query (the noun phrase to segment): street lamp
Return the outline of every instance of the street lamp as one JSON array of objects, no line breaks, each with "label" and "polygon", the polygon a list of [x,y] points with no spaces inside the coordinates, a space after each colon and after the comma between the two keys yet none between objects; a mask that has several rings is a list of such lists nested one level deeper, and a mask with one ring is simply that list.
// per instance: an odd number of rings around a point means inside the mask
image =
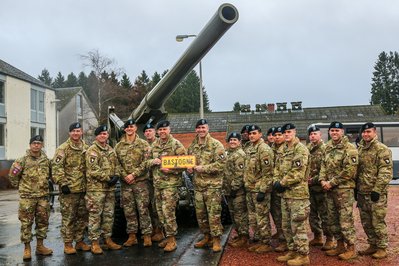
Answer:
[{"label": "street lamp", "polygon": [[[203,119],[204,117],[204,110],[203,97],[202,72],[202,65],[200,60],[199,65],[199,69],[200,87],[200,106],[199,110],[200,114],[200,119]],[[197,37],[197,35],[177,35],[176,37],[176,41],[178,42],[182,42],[184,39],[192,37]]]}]

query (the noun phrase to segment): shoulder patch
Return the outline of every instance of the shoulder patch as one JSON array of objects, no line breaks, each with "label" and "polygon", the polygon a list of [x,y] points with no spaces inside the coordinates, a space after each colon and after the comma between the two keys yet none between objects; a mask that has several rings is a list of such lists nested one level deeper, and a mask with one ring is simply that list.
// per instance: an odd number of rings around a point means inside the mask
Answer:
[{"label": "shoulder patch", "polygon": [[91,165],[92,164],[95,162],[96,158],[97,157],[90,157],[89,161]]},{"label": "shoulder patch", "polygon": [[390,164],[390,159],[389,158],[385,158],[384,160],[386,164]]},{"label": "shoulder patch", "polygon": [[356,163],[357,160],[356,157],[351,157],[351,161],[354,163]]},{"label": "shoulder patch", "polygon": [[262,161],[266,164],[264,165],[269,165],[269,163],[270,163],[268,159],[265,159]]},{"label": "shoulder patch", "polygon": [[300,160],[297,160],[293,163],[298,167],[300,167],[302,164]]},{"label": "shoulder patch", "polygon": [[244,168],[244,165],[243,164],[239,164],[239,168],[242,169]]},{"label": "shoulder patch", "polygon": [[22,169],[22,168],[19,163],[14,163],[13,167],[12,172],[13,175],[17,175]]},{"label": "shoulder patch", "polygon": [[223,153],[218,156],[222,159],[225,159],[225,157],[224,153]]}]

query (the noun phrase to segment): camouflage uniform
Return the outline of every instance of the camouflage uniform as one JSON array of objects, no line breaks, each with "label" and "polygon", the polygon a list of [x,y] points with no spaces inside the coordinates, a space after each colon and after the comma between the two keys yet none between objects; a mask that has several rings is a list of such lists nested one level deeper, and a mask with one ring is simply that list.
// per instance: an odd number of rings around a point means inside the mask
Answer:
[{"label": "camouflage uniform", "polygon": [[170,134],[168,139],[165,144],[161,139],[157,139],[153,144],[150,157],[148,161],[148,166],[151,167],[155,191],[156,208],[160,222],[163,227],[167,237],[177,235],[176,209],[179,198],[178,188],[182,183],[182,170],[178,169],[171,169],[169,173],[165,173],[160,170],[160,166],[151,164],[154,158],[162,158],[162,156],[167,156],[186,155],[186,151],[183,145]]},{"label": "camouflage uniform", "polygon": [[349,245],[354,245],[356,238],[353,216],[353,211],[355,180],[356,173],[358,162],[358,153],[354,145],[350,143],[347,137],[343,136],[340,142],[336,144],[331,140],[328,141],[325,148],[325,156],[322,162],[319,178],[320,181],[329,181],[332,187],[327,193],[327,198],[329,230],[337,240],[345,242]]},{"label": "camouflage uniform", "polygon": [[[265,143],[263,139],[259,139],[258,143],[251,143],[247,150],[247,158],[245,168],[244,179],[248,212],[251,213],[249,223],[254,231],[254,237],[259,236],[261,242],[268,245],[271,237],[271,230],[269,214],[270,211],[271,195],[273,179],[273,175],[274,155],[272,149]],[[259,203],[256,198],[259,192],[265,193],[265,199]],[[252,220],[254,216],[256,220]]]},{"label": "camouflage uniform", "polygon": [[309,179],[310,205],[310,213],[309,218],[311,231],[313,232],[315,236],[322,236],[324,231],[324,236],[332,237],[332,235],[328,229],[327,196],[326,193],[321,186],[319,180],[319,174],[321,166],[321,163],[324,157],[325,147],[324,143],[320,140],[317,144],[309,143],[307,147],[310,153],[309,168]]},{"label": "camouflage uniform", "polygon": [[283,146],[284,152],[281,159],[280,172],[281,170],[281,177],[280,184],[287,189],[282,193],[282,226],[289,251],[293,251],[297,252],[301,255],[309,255],[309,245],[307,233],[307,222],[310,209],[309,194],[307,179],[307,170],[309,153],[306,147],[296,137],[293,141],[290,146],[286,142]]},{"label": "camouflage uniform", "polygon": [[115,175],[116,171],[117,158],[113,148],[107,144],[104,148],[97,140],[88,148],[86,153],[87,185],[87,190],[85,198],[86,202],[86,207],[89,214],[89,225],[88,229],[89,233],[89,239],[92,241],[97,241],[102,236],[106,238],[111,237],[112,231],[113,220],[115,200],[114,188],[109,186],[108,182],[111,176]]},{"label": "camouflage uniform", "polygon": [[[152,172],[151,169],[148,174],[149,174],[149,189],[150,201],[149,212],[150,210],[151,223],[154,229],[155,228],[160,228],[161,226],[157,212],[156,206],[155,191]],[[149,143],[150,147],[151,150],[153,146],[153,145],[158,138],[157,137],[154,141],[150,142],[146,141]]]},{"label": "camouflage uniform", "polygon": [[[233,149],[231,148],[227,150],[227,158],[224,170],[223,189],[224,194],[228,197],[228,205],[233,222],[237,232],[239,236],[248,236],[248,214],[246,200],[246,196],[244,186],[244,181],[243,179],[246,154],[241,147]],[[236,194],[234,198],[229,197],[232,190],[236,191]]]},{"label": "camouflage uniform", "polygon": [[47,236],[47,231],[49,223],[50,207],[48,199],[49,191],[50,161],[42,150],[39,157],[34,157],[28,149],[26,155],[16,160],[11,166],[9,174],[10,181],[13,187],[18,187],[20,198],[19,204],[18,217],[21,222],[21,234],[20,238],[22,243],[28,243],[32,241],[32,227],[34,220],[36,224],[35,230],[37,239],[45,239]]},{"label": "camouflage uniform", "polygon": [[194,172],[194,192],[197,221],[201,232],[205,235],[209,234],[213,237],[220,237],[223,232],[223,228],[221,224],[221,200],[222,176],[225,160],[225,151],[223,145],[217,140],[211,137],[208,132],[204,144],[199,144],[199,137],[197,136],[188,148],[188,155],[196,155],[196,164],[204,166],[204,171],[200,173],[198,172]]},{"label": "camouflage uniform", "polygon": [[[282,198],[281,197],[282,194],[277,192],[278,191],[273,190],[271,194],[271,205],[270,212],[274,222],[277,231],[277,235],[280,242],[285,242],[285,239],[284,234],[282,228],[282,221],[281,202]],[[273,143],[272,148],[272,149],[274,153],[274,164],[273,179],[273,183],[280,180],[280,174],[279,170],[281,165],[281,161],[280,159],[282,158],[283,152],[284,143],[279,144]]]},{"label": "camouflage uniform", "polygon": [[[150,147],[148,143],[136,134],[134,141],[129,143],[124,135],[115,147],[115,152],[119,162],[118,170],[121,177],[121,207],[123,208],[127,223],[127,233],[137,233],[138,228],[138,224],[140,224],[141,234],[146,235],[152,233],[152,227],[149,209],[150,203],[150,192],[149,187],[148,174],[145,163],[149,153]],[[132,173],[135,177],[135,181],[131,184],[129,184],[123,178]],[[136,212],[139,216],[139,223],[138,221]]]},{"label": "camouflage uniform", "polygon": [[71,139],[69,139],[59,146],[56,151],[52,163],[52,176],[55,183],[61,187],[65,185],[69,187],[71,194],[60,194],[59,197],[62,217],[61,234],[64,242],[82,241],[84,237],[84,233],[88,223],[88,216],[84,198],[86,191],[86,170],[85,153],[89,146],[83,141],[81,142],[79,146],[73,143]]},{"label": "camouflage uniform", "polygon": [[[380,142],[376,138],[367,143],[363,140],[361,140],[358,150],[359,150],[359,161],[357,182],[358,198],[358,205],[360,212],[361,221],[365,232],[368,238],[368,243],[372,246],[383,249],[387,248],[388,244],[388,234],[385,219],[387,211],[387,191],[389,183],[393,175],[392,154],[389,148]],[[381,198],[376,202],[371,201],[370,194],[373,191],[379,193]]]}]

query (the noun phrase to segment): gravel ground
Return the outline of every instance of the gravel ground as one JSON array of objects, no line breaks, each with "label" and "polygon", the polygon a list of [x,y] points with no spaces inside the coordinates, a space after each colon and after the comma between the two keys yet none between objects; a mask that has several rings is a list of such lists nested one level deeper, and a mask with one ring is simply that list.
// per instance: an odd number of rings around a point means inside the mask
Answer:
[{"label": "gravel ground", "polygon": [[[389,240],[388,257],[384,259],[378,260],[373,259],[369,256],[359,256],[351,261],[345,262],[341,261],[336,257],[329,257],[323,254],[320,248],[311,247],[310,254],[311,265],[374,265],[372,266],[381,265],[399,265],[399,220],[398,216],[399,204],[399,186],[391,186],[389,190],[388,207],[388,213],[386,219],[389,232]],[[285,265],[285,263],[276,262],[276,258],[282,254],[274,252],[263,254],[258,254],[250,252],[243,248],[234,248],[226,245],[223,255],[220,262],[220,265],[244,265],[248,266],[265,265]],[[356,233],[358,240],[356,247],[357,250],[362,250],[368,247],[367,243],[367,239],[360,222],[359,212],[357,208],[354,209]],[[233,237],[235,233],[233,229],[229,237]],[[272,245],[276,247],[277,243],[273,240]],[[312,234],[310,234],[309,239],[313,238]]]}]

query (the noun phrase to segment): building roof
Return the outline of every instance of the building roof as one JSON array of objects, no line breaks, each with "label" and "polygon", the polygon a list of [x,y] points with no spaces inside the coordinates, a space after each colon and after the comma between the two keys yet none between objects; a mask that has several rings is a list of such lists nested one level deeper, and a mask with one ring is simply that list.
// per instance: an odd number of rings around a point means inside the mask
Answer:
[{"label": "building roof", "polygon": [[0,73],[6,75],[11,76],[18,79],[23,80],[28,82],[48,89],[52,89],[51,87],[47,85],[43,82],[35,78],[20,70],[4,61],[0,59]]},{"label": "building roof", "polygon": [[59,101],[57,105],[57,108],[58,110],[62,110],[77,93],[82,90],[82,87],[68,87],[64,88],[55,88],[56,99],[60,100]]}]

